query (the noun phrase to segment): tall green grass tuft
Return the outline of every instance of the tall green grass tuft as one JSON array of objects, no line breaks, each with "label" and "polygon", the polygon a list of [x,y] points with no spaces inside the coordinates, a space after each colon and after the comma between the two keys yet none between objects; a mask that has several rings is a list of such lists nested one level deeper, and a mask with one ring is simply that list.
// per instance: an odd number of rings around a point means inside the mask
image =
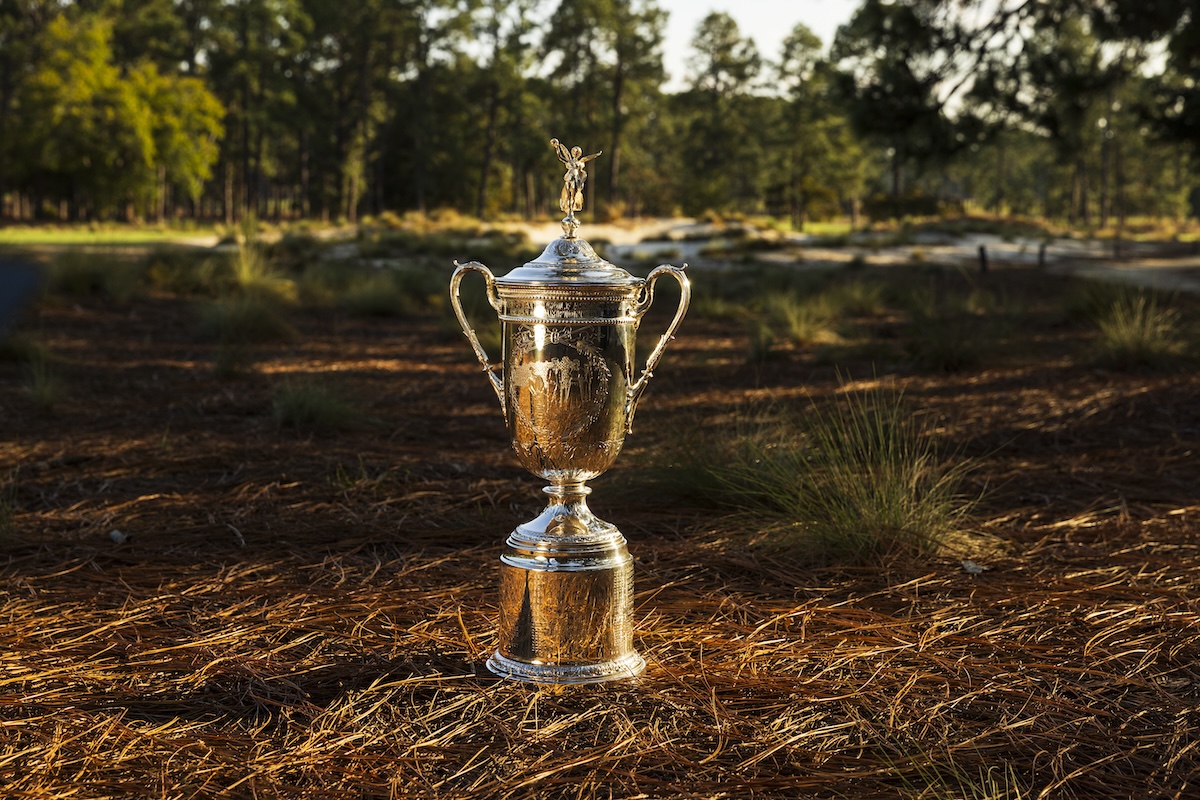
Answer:
[{"label": "tall green grass tuft", "polygon": [[1122,370],[1162,368],[1180,357],[1184,353],[1185,339],[1180,315],[1177,309],[1161,306],[1157,298],[1142,291],[1125,293],[1096,318],[1100,333],[1096,346],[1096,360],[1103,365]]},{"label": "tall green grass tuft", "polygon": [[258,239],[255,220],[249,217],[243,224],[241,233],[237,238],[237,250],[233,260],[233,278],[239,292],[245,296],[286,303],[296,302],[298,295],[296,284],[278,269],[271,258],[265,245]]},{"label": "tall green grass tuft", "polygon": [[973,503],[962,496],[963,483],[969,464],[942,456],[936,444],[897,396],[873,392],[847,394],[844,401],[825,409],[814,408],[799,421],[786,417],[740,440],[725,459],[713,459],[710,469],[722,487],[726,499],[758,522],[774,542],[809,560],[820,563],[859,563],[879,561],[902,555],[922,556],[938,552],[966,522]]},{"label": "tall green grass tuft", "polygon": [[766,317],[777,325],[791,341],[802,345],[835,343],[840,340],[835,325],[837,318],[837,310],[832,307],[825,295],[819,294],[811,297],[803,298],[792,295],[779,295],[766,299],[765,306]]},{"label": "tall green grass tuft", "polygon": [[916,743],[904,743],[897,746],[903,755],[899,762],[886,755],[882,758],[899,780],[898,796],[910,800],[1026,800],[1033,797],[1034,793],[1028,781],[1022,778],[1012,764],[983,766],[988,762],[984,754],[977,754],[971,765],[964,764],[948,746],[940,752],[930,753]]},{"label": "tall green grass tuft", "polygon": [[348,429],[357,426],[361,420],[357,410],[336,392],[323,384],[313,381],[286,382],[277,390],[272,406],[274,418],[282,426],[289,426],[301,429],[326,430]]}]

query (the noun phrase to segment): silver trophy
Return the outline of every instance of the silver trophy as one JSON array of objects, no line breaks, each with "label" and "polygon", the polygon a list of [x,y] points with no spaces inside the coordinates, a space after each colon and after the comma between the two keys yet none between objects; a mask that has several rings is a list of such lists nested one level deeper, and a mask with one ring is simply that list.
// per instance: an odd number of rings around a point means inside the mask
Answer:
[{"label": "silver trophy", "polygon": [[[583,157],[580,147],[567,148],[554,139],[550,142],[566,169],[560,204],[564,236],[550,243],[539,257],[498,278],[479,261],[457,265],[449,287],[456,316],[499,399],[517,456],[525,468],[549,481],[549,504],[539,516],[512,531],[500,559],[499,644],[487,667],[495,674],[516,680],[552,684],[592,683],[637,676],[646,664],[632,646],[632,562],[622,533],[613,525],[594,516],[587,506],[587,481],[603,473],[617,457],[654,368],[688,308],[691,288],[682,268],[663,264],[642,280],[599,257],[586,241],[577,237],[576,211],[582,210],[586,163],[601,153]],[[487,298],[502,322],[502,359],[498,365],[489,359],[463,311],[459,296],[460,282],[468,272],[479,272],[486,280]],[[648,358],[641,374],[635,376],[635,341],[639,323],[653,302],[655,284],[664,274],[676,278],[682,291],[674,318]]]}]

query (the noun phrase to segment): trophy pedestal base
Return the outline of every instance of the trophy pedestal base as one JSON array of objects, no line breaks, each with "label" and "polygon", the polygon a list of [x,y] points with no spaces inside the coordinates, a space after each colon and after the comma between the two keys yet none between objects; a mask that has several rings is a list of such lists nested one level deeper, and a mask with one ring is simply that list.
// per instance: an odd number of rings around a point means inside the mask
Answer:
[{"label": "trophy pedestal base", "polygon": [[517,528],[509,537],[501,557],[499,647],[486,665],[495,675],[520,681],[551,684],[582,684],[629,678],[641,674],[646,664],[632,647],[633,565],[624,538],[614,526],[593,516],[584,502],[590,490],[581,484],[546,487],[552,502],[538,518]]},{"label": "trophy pedestal base", "polygon": [[645,661],[639,654],[633,653],[622,659],[593,664],[570,665],[566,664],[536,664],[513,660],[497,652],[490,657],[486,664],[489,671],[502,678],[530,683],[562,685],[574,685],[595,683],[632,678],[641,674],[645,667]]}]

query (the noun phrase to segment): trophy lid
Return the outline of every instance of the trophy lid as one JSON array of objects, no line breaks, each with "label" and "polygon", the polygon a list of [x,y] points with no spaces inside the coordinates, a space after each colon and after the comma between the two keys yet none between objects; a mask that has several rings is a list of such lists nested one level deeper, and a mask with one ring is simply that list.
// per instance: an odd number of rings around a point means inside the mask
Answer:
[{"label": "trophy lid", "polygon": [[566,169],[559,207],[566,215],[562,221],[564,236],[552,241],[539,256],[496,280],[502,287],[526,284],[563,284],[624,287],[639,284],[640,280],[621,268],[601,258],[587,241],[576,236],[580,224],[573,212],[582,210],[585,184],[587,177],[585,164],[599,156],[601,151],[584,157],[581,148],[576,146],[569,149],[555,138],[549,141]]}]

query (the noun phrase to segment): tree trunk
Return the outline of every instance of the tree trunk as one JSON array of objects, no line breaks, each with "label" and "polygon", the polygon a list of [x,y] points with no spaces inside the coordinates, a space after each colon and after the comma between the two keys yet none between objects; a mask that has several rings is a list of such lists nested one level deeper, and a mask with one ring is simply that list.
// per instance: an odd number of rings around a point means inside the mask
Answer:
[{"label": "tree trunk", "polygon": [[303,218],[308,218],[310,213],[310,155],[308,147],[308,139],[306,131],[300,131],[298,147],[300,164],[300,213]]},{"label": "tree trunk", "polygon": [[1110,209],[1109,184],[1109,174],[1111,158],[1110,152],[1111,148],[1111,142],[1108,136],[1109,131],[1105,129],[1102,134],[1100,175],[1099,176],[1098,200],[1099,228],[1106,228]]},{"label": "tree trunk", "polygon": [[[11,73],[12,69],[7,57],[0,66],[0,141],[8,141],[8,123],[12,98],[15,92]],[[0,204],[4,201],[7,191],[8,167],[6,154],[0,149]],[[0,206],[0,219],[4,218],[5,212],[4,207]]]},{"label": "tree trunk", "polygon": [[356,143],[354,154],[359,163],[352,165],[352,177],[347,207],[347,219],[351,225],[357,224],[357,217],[360,194],[360,182],[366,178],[368,163],[368,125],[371,101],[370,68],[374,25],[368,16],[364,21],[359,50],[361,55],[358,82],[359,108],[356,129]]},{"label": "tree trunk", "polygon": [[892,173],[892,194],[894,217],[898,219],[902,216],[901,211],[901,196],[902,186],[901,179],[902,149],[896,145],[893,149],[891,169]]},{"label": "tree trunk", "polygon": [[[499,107],[499,86],[494,79],[489,81],[489,91],[486,123],[479,182],[478,182],[476,202],[476,216],[481,220],[485,219],[486,209],[487,191],[496,136],[496,124]],[[493,57],[493,66],[496,58]]]},{"label": "tree trunk", "polygon": [[167,186],[166,183],[166,170],[165,166],[160,165],[157,171],[157,186],[155,216],[156,223],[161,224],[165,216]]},{"label": "tree trunk", "polygon": [[1082,156],[1076,160],[1076,178],[1078,193],[1078,209],[1079,217],[1085,227],[1089,225],[1090,221],[1090,210],[1089,201],[1087,167],[1085,159]]},{"label": "tree trunk", "polygon": [[622,54],[618,49],[618,59],[615,69],[611,110],[612,116],[612,125],[610,133],[611,145],[611,151],[609,161],[609,177],[607,189],[608,201],[612,205],[618,201],[618,197],[621,163],[623,130],[626,122],[623,108],[625,76],[625,67]]},{"label": "tree trunk", "polygon": [[1002,138],[998,138],[996,144],[998,152],[997,159],[997,183],[993,203],[993,213],[998,216],[1003,213],[1006,197],[1006,149]]},{"label": "tree trunk", "polygon": [[422,17],[418,35],[416,59],[416,103],[412,142],[413,146],[413,179],[414,197],[418,211],[423,214],[426,212],[427,157],[425,131],[429,121],[429,46],[426,20]]},{"label": "tree trunk", "polygon": [[1115,183],[1117,226],[1117,238],[1120,242],[1126,223],[1126,212],[1125,197],[1126,179],[1122,154],[1119,143],[1114,143]]},{"label": "tree trunk", "polygon": [[234,185],[232,164],[227,160],[224,165],[224,199],[223,208],[225,225],[232,226],[234,222]]},{"label": "tree trunk", "polygon": [[[351,165],[347,193],[344,209],[344,215],[349,225],[357,225],[357,212],[361,165]],[[354,149],[356,159],[362,145],[362,134],[361,130],[356,136],[357,143]]]}]

